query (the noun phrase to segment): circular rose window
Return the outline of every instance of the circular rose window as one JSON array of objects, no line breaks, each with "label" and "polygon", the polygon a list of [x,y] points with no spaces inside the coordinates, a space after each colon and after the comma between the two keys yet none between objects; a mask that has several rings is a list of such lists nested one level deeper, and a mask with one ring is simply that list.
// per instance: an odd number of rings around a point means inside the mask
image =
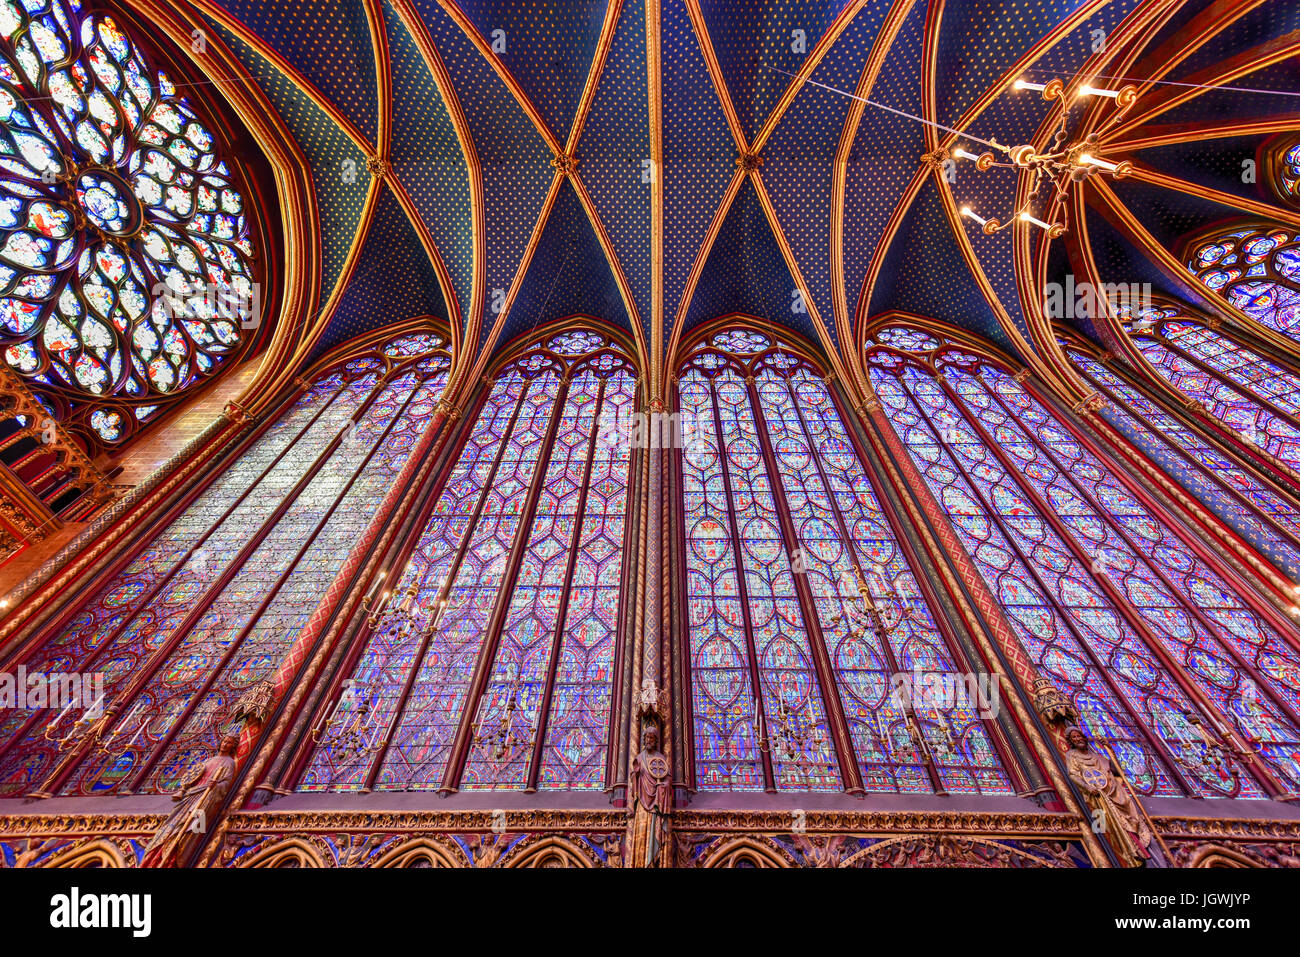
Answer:
[{"label": "circular rose window", "polygon": [[158,71],[112,18],[74,0],[53,0],[40,4],[0,0],[0,345],[5,363],[27,379],[34,393],[56,413],[78,409],[78,422],[102,442],[119,443],[175,396],[211,375],[258,321],[253,246],[244,195],[212,132],[165,74]]}]

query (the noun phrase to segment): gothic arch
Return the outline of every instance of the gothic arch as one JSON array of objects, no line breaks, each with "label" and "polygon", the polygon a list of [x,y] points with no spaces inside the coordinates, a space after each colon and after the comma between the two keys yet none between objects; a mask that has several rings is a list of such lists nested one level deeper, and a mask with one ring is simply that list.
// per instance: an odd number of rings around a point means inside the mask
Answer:
[{"label": "gothic arch", "polygon": [[[877,331],[866,362],[888,424],[931,495],[943,503],[952,526],[1032,658],[1065,694],[1075,696],[1095,735],[1119,742],[1139,791],[1262,798],[1288,791],[1299,774],[1300,719],[1294,712],[1296,627],[1163,505],[1120,463],[1028,376],[963,345],[946,342],[937,326],[897,323]],[[1226,770],[1201,759],[1181,723],[1228,720],[1247,739],[1262,734],[1264,762]],[[1233,683],[1228,698],[1200,667],[1204,654],[1224,662]],[[1268,651],[1242,650],[1237,641],[1248,622]],[[1264,672],[1275,660],[1288,662],[1288,669]],[[1215,582],[1213,593],[1202,589],[1201,581]]]},{"label": "gothic arch", "polygon": [[108,838],[101,838],[77,846],[69,850],[53,855],[39,866],[48,868],[124,868],[129,866],[127,859],[115,842]]},{"label": "gothic arch", "polygon": [[[947,866],[970,867],[1004,867],[1008,866],[1061,867],[1070,865],[1021,850],[1001,841],[986,838],[944,834],[893,836],[880,840],[844,859],[839,867],[940,867]],[[892,854],[893,860],[885,862]]]},{"label": "gothic arch", "polygon": [[[623,430],[633,425],[638,380],[625,335],[581,316],[521,332],[510,340],[513,350],[493,365],[442,469],[428,480],[430,493],[409,539],[385,559],[382,610],[362,622],[352,673],[383,674],[391,657],[398,677],[361,688],[357,700],[344,700],[346,675],[341,672],[325,695],[330,711],[318,742],[310,742],[295,784],[303,791],[342,789],[357,781],[380,790],[431,790],[440,786],[561,790],[595,788],[604,780],[619,684],[615,681],[631,615],[626,577],[633,523],[627,520],[635,447]],[[341,726],[363,712],[372,723],[363,750],[342,747]],[[424,694],[456,701],[448,714],[426,722]],[[457,655],[468,655],[474,672],[466,676],[448,669]],[[574,666],[561,674],[560,661]]]},{"label": "gothic arch", "polygon": [[[1282,322],[1282,291],[1288,292],[1291,299],[1299,289],[1291,263],[1300,253],[1300,227],[1256,217],[1231,217],[1207,225],[1184,236],[1177,245],[1177,259],[1215,313],[1225,316],[1235,325],[1276,346],[1294,352],[1300,339],[1300,327]],[[1280,256],[1284,259],[1283,267],[1279,267]]]},{"label": "gothic arch", "polygon": [[[1013,791],[998,729],[959,695],[922,703],[898,688],[915,668],[943,676],[974,673],[911,544],[899,530],[885,486],[859,444],[850,413],[809,350],[766,323],[732,317],[692,331],[678,357],[675,404],[684,431],[674,456],[680,487],[676,506],[685,548],[678,583],[690,612],[681,624],[681,659],[689,663],[689,685],[680,697],[698,788],[715,791],[813,791],[1008,794]],[[864,598],[889,609],[877,623]]]},{"label": "gothic arch", "polygon": [[528,838],[516,845],[500,865],[507,868],[590,868],[597,865],[590,853],[577,842],[565,837],[548,836],[539,838]]},{"label": "gothic arch", "polygon": [[396,846],[386,851],[376,859],[372,866],[378,868],[409,868],[414,867],[459,868],[467,866],[462,854],[458,857],[445,843],[424,837],[420,837],[400,843]]},{"label": "gothic arch", "polygon": [[321,868],[326,867],[319,852],[309,841],[298,838],[291,838],[260,850],[240,861],[239,866],[247,868]]},{"label": "gothic arch", "polygon": [[768,338],[774,343],[779,341],[782,350],[797,356],[818,369],[830,369],[830,364],[823,350],[796,330],[752,315],[741,313],[730,313],[699,324],[681,336],[668,368],[676,371],[694,352],[706,347],[716,335],[729,329],[748,330]]},{"label": "gothic arch", "polygon": [[738,837],[733,839],[723,841],[709,850],[700,860],[700,866],[706,868],[733,868],[742,867],[768,869],[785,869],[794,866],[788,855],[779,850],[770,840],[765,838]]},{"label": "gothic arch", "polygon": [[[230,719],[230,709],[247,688],[272,674],[309,618],[304,609],[325,592],[365,527],[359,518],[375,507],[407,462],[445,385],[451,362],[444,337],[424,325],[402,325],[408,332],[366,338],[357,348],[346,343],[278,403],[281,412],[247,437],[238,454],[178,503],[82,591],[83,595],[34,634],[18,659],[41,669],[70,651],[84,668],[114,663],[103,694],[118,705],[119,743],[126,746],[120,766],[104,762],[83,745],[79,761],[64,763],[48,784],[76,791],[93,779],[101,793],[134,780],[133,790],[169,791],[195,758],[212,747]],[[25,768],[20,775],[45,776],[57,763],[37,709],[9,716],[0,735],[0,766]],[[231,629],[230,641],[218,649],[210,644],[215,628]],[[203,668],[191,668],[195,654],[210,654]]]},{"label": "gothic arch", "polygon": [[1192,868],[1258,868],[1262,866],[1257,860],[1230,848],[1215,844],[1208,844],[1200,847],[1188,860],[1185,866]]}]

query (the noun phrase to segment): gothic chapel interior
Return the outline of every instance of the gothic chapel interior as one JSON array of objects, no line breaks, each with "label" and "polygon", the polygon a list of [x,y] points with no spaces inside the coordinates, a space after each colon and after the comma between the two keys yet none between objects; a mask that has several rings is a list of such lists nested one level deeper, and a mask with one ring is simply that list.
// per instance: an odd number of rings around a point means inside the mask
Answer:
[{"label": "gothic chapel interior", "polygon": [[756,867],[1245,868],[1300,866],[1300,2],[1267,0],[0,0],[0,868]]}]

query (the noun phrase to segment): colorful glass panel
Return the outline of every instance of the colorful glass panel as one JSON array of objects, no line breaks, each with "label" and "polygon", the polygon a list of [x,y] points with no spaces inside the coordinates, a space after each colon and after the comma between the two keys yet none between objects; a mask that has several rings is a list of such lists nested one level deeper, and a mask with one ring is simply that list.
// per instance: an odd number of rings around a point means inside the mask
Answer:
[{"label": "colorful glass panel", "polygon": [[83,11],[78,0],[0,0],[0,352],[36,391],[56,397],[59,406],[90,439],[112,444],[124,439],[162,406],[159,399],[177,394],[212,374],[258,320],[253,232],[238,173],[225,158],[215,136],[165,74],[158,72],[110,16]]},{"label": "colorful glass panel", "polygon": [[1197,247],[1186,265],[1202,284],[1266,327],[1294,338],[1300,338],[1300,235],[1285,229],[1261,226],[1238,229]]},{"label": "colorful glass panel", "polygon": [[[696,784],[702,790],[762,790],[767,784],[763,747],[772,765],[772,785],[781,790],[840,790],[843,786],[826,708],[842,713],[851,737],[850,754],[868,791],[903,793],[1011,793],[1011,787],[974,702],[958,696],[946,701],[901,700],[898,679],[924,675],[956,679],[955,659],[942,637],[878,501],[825,383],[789,352],[767,353],[752,378],[736,363],[773,347],[768,337],[746,330],[719,332],[689,361],[679,381],[679,406],[688,439],[680,457],[686,537],[686,579]],[[892,629],[866,628],[858,616],[860,571],[883,607],[891,591],[905,611]],[[825,644],[834,686],[823,687],[814,657],[816,641]],[[752,691],[756,673],[761,694]]]},{"label": "colorful glass panel", "polygon": [[1160,319],[1154,327],[1136,326],[1135,342],[1149,363],[1178,390],[1202,405],[1234,433],[1300,471],[1300,378],[1284,367],[1222,333],[1181,318]]},{"label": "colorful glass panel", "polygon": [[[1103,391],[1114,403],[1103,408],[1100,413],[1156,459],[1192,494],[1218,513],[1260,548],[1273,552],[1288,573],[1300,576],[1300,549],[1294,541],[1300,538],[1300,510],[1267,485],[1108,366],[1078,350],[1066,347],[1066,355],[1094,387]],[[1161,454],[1163,446],[1177,451],[1173,458]]]},{"label": "colorful glass panel", "polygon": [[[440,350],[399,367],[374,357],[355,360],[319,379],[177,518],[87,603],[64,629],[44,642],[24,662],[29,671],[89,671],[103,673],[105,697],[117,715],[105,730],[106,749],[78,765],[62,789],[65,794],[109,793],[130,782],[132,791],[170,790],[227,726],[226,713],[240,692],[275,669],[408,456],[434,402],[444,387],[450,358]],[[0,724],[0,794],[26,793],[58,764],[59,752],[44,733],[52,716],[30,711],[7,714]],[[73,719],[58,717],[52,729],[66,734]]]},{"label": "colorful glass panel", "polygon": [[[1179,777],[1198,794],[1264,795],[1242,766],[1211,762],[1194,720],[1224,723],[1261,754],[1284,789],[1295,789],[1300,743],[1293,718],[1300,693],[1300,656],[1202,558],[1143,504],[1129,487],[1013,378],[993,366],[946,368],[942,381],[922,365],[870,352],[872,382],[898,433],[1039,666],[1065,692],[1074,696],[1085,726],[1094,738],[1113,745],[1135,785],[1147,793],[1177,793]],[[1141,715],[1145,731],[1132,725],[1131,714]],[[1029,604],[1012,599],[1028,594]]]},{"label": "colorful glass panel", "polygon": [[[298,786],[300,790],[417,790],[438,788],[452,776],[460,789],[574,789],[603,788],[622,590],[624,515],[631,448],[617,428],[629,422],[636,380],[607,338],[581,329],[541,341],[554,354],[578,359],[576,368],[566,372],[561,361],[538,352],[507,365],[493,386],[394,592],[413,595],[414,621],[380,624],[370,635],[335,710],[334,727],[362,726],[364,746],[327,731],[321,736]],[[457,736],[464,733],[463,770],[453,772]],[[478,669],[487,669],[483,691],[469,701]]]}]

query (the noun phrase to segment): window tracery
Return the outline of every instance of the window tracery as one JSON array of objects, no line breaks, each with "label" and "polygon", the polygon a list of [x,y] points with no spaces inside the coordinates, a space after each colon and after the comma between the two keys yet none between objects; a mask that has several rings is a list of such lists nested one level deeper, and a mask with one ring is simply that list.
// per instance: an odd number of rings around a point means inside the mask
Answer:
[{"label": "window tracery", "polygon": [[61,759],[60,740],[72,731],[72,718],[26,709],[7,710],[0,720],[0,795],[25,794],[45,782],[62,794],[171,791],[194,762],[210,754],[230,725],[228,712],[243,691],[275,671],[416,443],[446,383],[450,362],[443,337],[415,334],[342,363],[320,374],[186,509],[157,534],[70,619],[22,659],[29,673],[98,672],[104,675],[104,703],[110,716],[99,747],[48,782]]},{"label": "window tracery", "polygon": [[257,252],[241,174],[225,157],[220,142],[192,104],[115,21],[76,0],[0,0],[0,348],[8,365],[22,375],[57,419],[76,426],[89,440],[111,446],[127,439],[176,395],[206,379],[240,349],[247,330],[257,325]]},{"label": "window tracery", "polygon": [[876,343],[867,353],[871,382],[897,433],[1041,671],[1074,700],[1082,722],[1094,740],[1113,746],[1133,784],[1144,793],[1264,797],[1269,791],[1238,756],[1209,748],[1201,729],[1222,728],[1259,754],[1277,792],[1294,791],[1300,780],[1300,740],[1295,709],[1300,700],[1300,658],[1287,637],[1254,608],[1243,590],[1225,579],[1047,406],[995,362],[947,345],[915,354]]},{"label": "window tracery", "polygon": [[[709,337],[692,351],[681,367],[677,391],[684,438],[680,459],[686,551],[687,633],[696,784],[701,790],[843,790],[857,777],[868,792],[1010,794],[1010,784],[977,703],[962,695],[932,700],[895,693],[915,673],[952,676],[965,668],[935,620],[824,380],[798,355],[761,332],[733,329]],[[879,605],[895,604],[901,616],[887,628],[856,613],[863,585]]]},{"label": "window tracery", "polygon": [[[374,624],[330,725],[325,726],[298,786],[299,790],[416,790],[436,788],[578,790],[603,788],[610,731],[610,705],[623,602],[624,521],[632,444],[625,432],[635,401],[635,372],[619,348],[605,336],[582,328],[543,338],[499,371],[393,593],[410,597],[411,617]],[[364,729],[359,744],[334,730],[359,725]]]}]

